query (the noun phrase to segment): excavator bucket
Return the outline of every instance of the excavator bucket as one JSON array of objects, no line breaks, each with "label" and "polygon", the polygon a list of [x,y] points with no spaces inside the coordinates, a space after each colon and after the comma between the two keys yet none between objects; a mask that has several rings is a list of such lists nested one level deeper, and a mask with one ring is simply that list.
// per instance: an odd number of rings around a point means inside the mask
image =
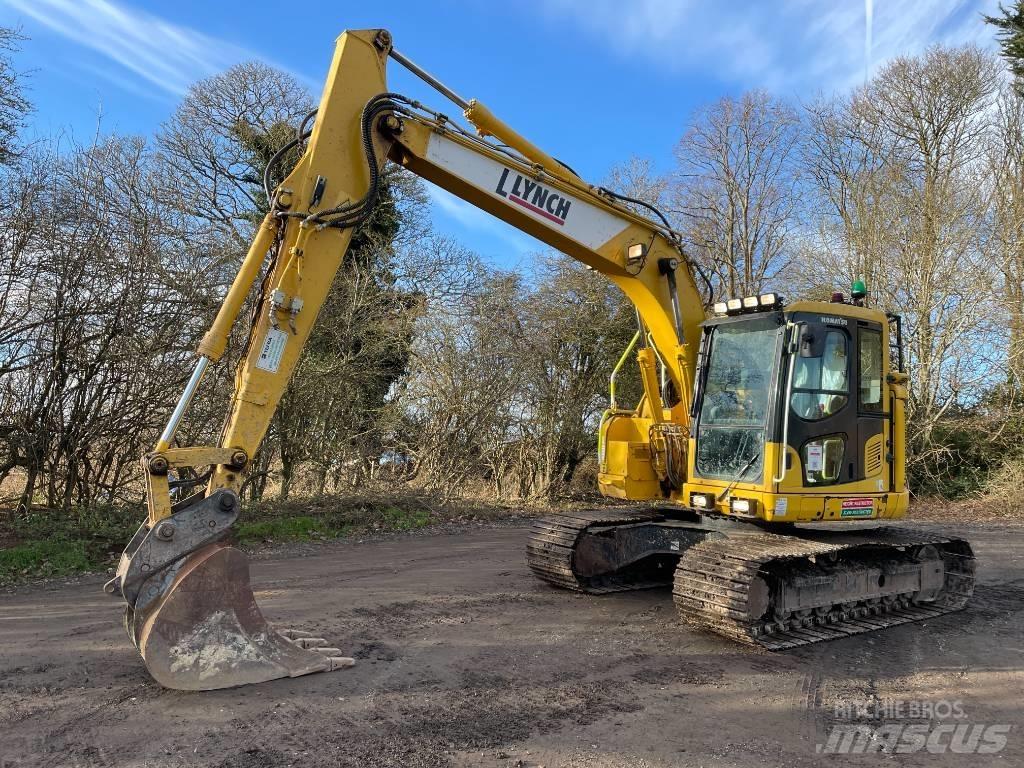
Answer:
[{"label": "excavator bucket", "polygon": [[151,601],[139,617],[138,610],[129,612],[129,626],[149,672],[164,687],[183,690],[212,690],[351,667],[355,661],[340,655],[339,649],[327,647],[325,640],[294,630],[274,631],[259,610],[251,587],[247,557],[235,547],[216,542],[193,552],[176,568],[172,567],[164,577],[160,596]]}]

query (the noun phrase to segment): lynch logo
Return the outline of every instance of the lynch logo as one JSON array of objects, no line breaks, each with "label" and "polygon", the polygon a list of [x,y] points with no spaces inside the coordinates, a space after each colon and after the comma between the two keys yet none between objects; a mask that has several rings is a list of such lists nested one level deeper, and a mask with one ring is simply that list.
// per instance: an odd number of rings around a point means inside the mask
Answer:
[{"label": "lynch logo", "polygon": [[564,225],[572,202],[537,182],[516,173],[509,188],[510,169],[504,168],[495,190],[500,195],[528,210],[560,225]]}]

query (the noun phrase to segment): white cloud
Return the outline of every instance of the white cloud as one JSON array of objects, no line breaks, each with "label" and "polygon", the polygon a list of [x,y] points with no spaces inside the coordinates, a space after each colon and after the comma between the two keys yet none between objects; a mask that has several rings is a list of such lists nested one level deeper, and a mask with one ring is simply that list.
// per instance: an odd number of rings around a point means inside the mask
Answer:
[{"label": "white cloud", "polygon": [[[100,53],[144,81],[168,93],[178,95],[184,94],[191,83],[245,59],[253,58],[252,54],[240,47],[180,25],[176,25],[144,11],[126,7],[111,0],[1,0],[6,4],[71,41]],[[110,72],[112,82],[118,82],[115,73]]]},{"label": "white cloud", "polygon": [[[976,42],[991,46],[992,32],[981,20],[981,13],[995,14],[999,0],[828,0],[778,0],[774,2],[699,3],[693,0],[546,0],[538,7],[552,22],[576,24],[589,34],[606,40],[613,54],[622,57],[646,57],[660,67],[689,72],[704,72],[745,87],[832,91],[862,82],[866,74],[894,56],[918,53],[934,42],[953,44]],[[866,28],[867,7],[873,4],[873,23],[869,39]],[[871,40],[870,59],[865,55],[867,39]]]}]

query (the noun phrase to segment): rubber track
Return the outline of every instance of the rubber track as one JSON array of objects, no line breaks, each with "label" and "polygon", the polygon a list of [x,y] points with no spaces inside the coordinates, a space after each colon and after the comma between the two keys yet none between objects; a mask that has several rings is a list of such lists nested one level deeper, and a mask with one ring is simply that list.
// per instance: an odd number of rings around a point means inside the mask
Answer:
[{"label": "rubber track", "polygon": [[[772,650],[780,650],[839,638],[939,616],[963,608],[973,591],[975,562],[970,545],[962,539],[937,536],[902,528],[882,528],[858,533],[820,533],[804,530],[793,536],[764,533],[709,538],[687,550],[679,560],[674,581],[674,599],[681,616],[689,622],[738,641]],[[927,544],[936,545],[946,564],[945,589],[934,602],[912,605],[902,601],[887,607],[882,603],[835,606],[825,615],[779,621],[772,619],[750,620],[746,607],[748,591],[753,578],[759,574],[778,570],[777,565],[826,554],[845,551],[849,554],[861,547],[912,547]]]},{"label": "rubber track", "polygon": [[589,510],[549,516],[538,520],[532,525],[527,544],[527,563],[536,576],[554,586],[575,591],[596,594],[668,586],[670,581],[633,580],[626,574],[614,574],[598,577],[581,577],[573,571],[573,552],[579,538],[588,528],[662,520],[665,516],[656,511],[627,509]]}]

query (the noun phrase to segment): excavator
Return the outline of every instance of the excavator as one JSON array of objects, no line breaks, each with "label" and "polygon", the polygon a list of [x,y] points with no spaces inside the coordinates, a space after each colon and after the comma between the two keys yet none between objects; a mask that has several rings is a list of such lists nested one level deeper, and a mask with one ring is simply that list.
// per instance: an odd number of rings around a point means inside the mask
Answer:
[{"label": "excavator", "polygon": [[[653,205],[592,184],[516,132],[478,100],[465,100],[397,50],[387,30],[346,31],[339,39],[318,108],[303,121],[294,138],[271,159],[264,180],[270,207],[198,351],[196,366],[156,446],[143,460],[148,510],[105,590],[125,600],[125,627],[152,677],[169,689],[210,690],[339,669],[355,663],[321,637],[270,627],[255,600],[246,556],[230,542],[245,471],[267,430],[355,230],[371,215],[380,198],[385,163],[391,161],[611,279],[635,307],[638,329],[612,377],[611,405],[599,421],[599,492],[617,504],[538,519],[526,543],[527,565],[538,578],[557,587],[591,594],[669,586],[684,622],[758,648],[780,650],[925,619],[963,608],[973,591],[975,560],[968,541],[875,523],[902,518],[908,512],[905,423],[908,394],[899,317],[871,307],[862,281],[828,301],[786,301],[775,293],[733,297],[706,308],[711,286],[667,218]],[[207,369],[224,356],[229,335],[247,306],[249,328],[225,425],[217,446],[178,446],[175,433]],[[461,109],[466,124],[387,89],[386,67],[390,60],[404,67]],[[636,359],[643,394],[633,409],[616,404],[614,378],[629,359]],[[302,157],[273,190],[271,171],[293,150]],[[246,300],[257,284],[255,304]]]}]

